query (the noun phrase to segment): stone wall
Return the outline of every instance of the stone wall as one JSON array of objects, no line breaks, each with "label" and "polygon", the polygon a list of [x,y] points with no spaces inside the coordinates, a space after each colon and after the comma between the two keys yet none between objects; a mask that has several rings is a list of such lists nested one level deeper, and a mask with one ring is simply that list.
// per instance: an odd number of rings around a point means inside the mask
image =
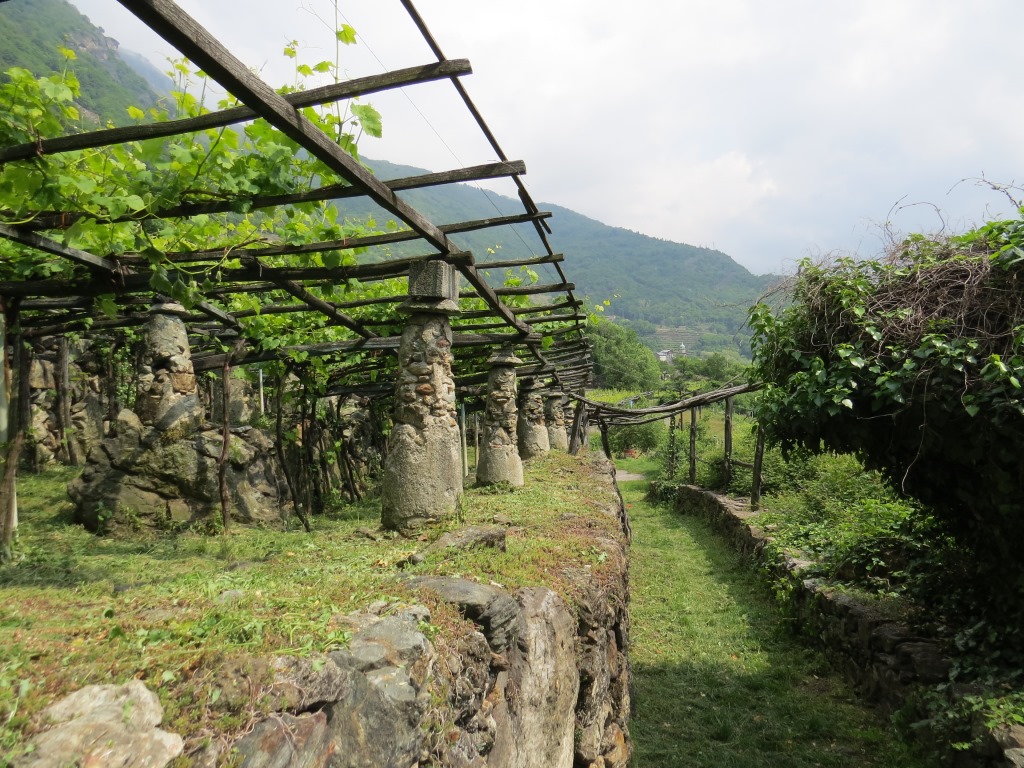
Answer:
[{"label": "stone wall", "polygon": [[412,592],[455,607],[473,624],[462,631],[429,637],[423,632],[432,615],[424,604],[376,603],[363,611],[336,617],[335,624],[353,632],[347,648],[314,658],[236,659],[226,663],[213,684],[221,690],[217,707],[240,711],[260,700],[268,713],[247,734],[232,742],[216,742],[193,759],[195,766],[215,765],[234,753],[241,766],[323,766],[413,768],[626,768],[631,750],[628,726],[630,707],[628,556],[624,509],[614,487],[611,464],[600,462],[598,468],[608,493],[595,500],[596,514],[613,516],[624,531],[617,540],[602,542],[615,566],[615,577],[597,583],[588,569],[572,574],[573,605],[547,587],[528,587],[514,590],[457,577],[422,576],[406,581]]},{"label": "stone wall", "polygon": [[[546,586],[503,587],[486,579],[430,575],[407,576],[398,562],[392,596],[357,611],[332,616],[331,629],[350,635],[343,648],[306,657],[234,655],[215,659],[201,673],[207,703],[222,720],[246,724],[234,732],[187,739],[181,763],[199,767],[229,765],[257,768],[626,768],[631,750],[628,723],[630,705],[627,523],[609,462],[587,457],[598,480],[578,509],[563,515],[566,526],[593,531],[582,534],[605,554],[599,576],[584,560],[563,573],[558,592]],[[83,754],[81,744],[103,739],[103,749],[121,755],[144,743],[162,747],[168,761],[181,751],[181,739],[159,730],[159,712],[136,728],[113,728],[106,719],[94,727],[92,714],[83,711],[66,738],[53,728],[35,734],[31,755],[18,766],[62,765]],[[425,552],[483,546],[504,548],[511,521],[452,530],[424,548]],[[122,694],[112,688],[107,697],[88,696],[100,702]],[[165,765],[154,758],[147,766]]]},{"label": "stone wall", "polygon": [[[102,440],[106,429],[107,400],[101,383],[102,363],[97,354],[82,343],[69,344],[68,393],[70,422],[65,431],[67,440],[75,442],[74,455],[81,460],[95,444]],[[58,353],[55,339],[47,339],[34,345],[30,374],[31,442],[33,454],[29,458],[34,467],[39,467],[55,461],[68,462],[67,449],[62,447],[58,409]]]},{"label": "stone wall", "polygon": [[[829,586],[823,580],[806,577],[805,571],[811,562],[787,556],[777,560],[766,557],[765,550],[771,537],[757,525],[758,513],[750,511],[744,503],[692,486],[655,486],[651,490],[652,495],[673,503],[678,511],[705,517],[743,554],[756,560],[780,582],[788,596],[787,604],[801,632],[815,639],[837,667],[868,701],[889,712],[902,708],[912,701],[919,686],[931,686],[948,681],[951,662],[937,641],[917,635],[906,623],[867,601],[858,599]],[[1024,726],[977,734],[981,745],[970,752],[957,753],[954,762],[957,768],[981,768],[1024,765]]]}]

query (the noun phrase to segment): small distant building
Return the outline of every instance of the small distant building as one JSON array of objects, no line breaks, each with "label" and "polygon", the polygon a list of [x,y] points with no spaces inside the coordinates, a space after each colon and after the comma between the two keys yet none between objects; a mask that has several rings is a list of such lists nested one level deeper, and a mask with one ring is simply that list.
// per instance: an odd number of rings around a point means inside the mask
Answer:
[{"label": "small distant building", "polygon": [[665,349],[657,352],[656,356],[659,362],[671,362],[675,355],[674,351],[670,349]]}]

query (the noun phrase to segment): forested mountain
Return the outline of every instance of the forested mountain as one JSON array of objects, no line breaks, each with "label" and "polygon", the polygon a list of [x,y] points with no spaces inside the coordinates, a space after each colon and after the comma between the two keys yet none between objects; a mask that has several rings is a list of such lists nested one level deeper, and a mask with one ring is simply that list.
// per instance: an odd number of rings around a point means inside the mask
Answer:
[{"label": "forested mountain", "polygon": [[130,122],[126,109],[129,105],[145,109],[156,103],[159,94],[168,90],[171,81],[165,77],[162,90],[153,86],[161,82],[153,67],[147,63],[138,65],[148,74],[145,78],[121,57],[118,42],[104,35],[102,29],[96,27],[67,0],[9,0],[0,4],[0,73],[16,65],[40,75],[65,69],[69,62],[59,50],[62,46],[75,52],[76,58],[71,64],[81,86],[79,105],[102,120],[122,124]]},{"label": "forested mountain", "polygon": [[[577,293],[597,302],[611,299],[610,313],[625,319],[653,346],[668,345],[664,331],[655,337],[656,326],[683,329],[689,346],[707,350],[732,348],[744,352],[748,350],[744,328],[747,310],[778,277],[770,275],[755,276],[720,251],[658,239],[625,229],[609,226],[555,204],[537,203],[540,210],[552,212],[550,240],[554,249],[567,255],[566,271],[577,285]],[[466,185],[453,185],[401,193],[406,200],[440,223],[523,212],[518,200]],[[458,245],[473,250],[481,263],[490,258],[508,258],[526,254],[536,239],[531,225],[516,226],[522,238],[505,230],[486,230],[452,237]],[[368,164],[384,180],[424,173],[421,169],[368,159]],[[371,211],[366,205],[345,201],[343,213],[357,218]],[[498,257],[488,257],[487,248],[498,250]]]}]

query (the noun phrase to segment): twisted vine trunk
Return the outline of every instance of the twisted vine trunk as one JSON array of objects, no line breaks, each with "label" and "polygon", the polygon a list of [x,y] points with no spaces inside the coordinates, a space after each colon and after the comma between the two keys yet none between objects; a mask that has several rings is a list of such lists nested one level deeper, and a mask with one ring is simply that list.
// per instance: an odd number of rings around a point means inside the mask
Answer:
[{"label": "twisted vine trunk", "polygon": [[275,402],[276,415],[275,424],[275,446],[279,463],[293,504],[293,511],[300,520],[306,532],[310,532],[311,528],[308,518],[303,509],[296,487],[295,480],[286,456],[283,429],[283,398],[284,384],[287,378],[288,369],[278,376],[276,381]]},{"label": "twisted vine trunk", "polygon": [[72,435],[71,414],[71,392],[69,370],[69,351],[66,337],[60,336],[58,342],[56,368],[56,389],[57,395],[56,416],[58,436],[64,460],[71,466],[80,466],[82,462],[77,443]]},{"label": "twisted vine trunk", "polygon": [[[17,525],[16,475],[18,466],[24,447],[29,415],[29,376],[30,356],[23,347],[19,319],[19,300],[15,299],[5,313],[6,326],[0,340],[4,345],[4,363],[0,385],[6,387],[12,372],[14,381],[9,390],[12,395],[8,402],[8,440],[3,472],[0,482],[0,562],[9,561],[13,556],[13,548]],[[6,350],[9,331],[14,328],[12,343],[14,354],[10,365],[6,364],[7,359]]]},{"label": "twisted vine trunk", "polygon": [[226,534],[229,530],[230,520],[230,495],[227,483],[227,463],[230,447],[230,383],[229,378],[231,367],[231,354],[225,358],[222,370],[222,449],[218,461],[218,475],[222,520],[222,532]]}]

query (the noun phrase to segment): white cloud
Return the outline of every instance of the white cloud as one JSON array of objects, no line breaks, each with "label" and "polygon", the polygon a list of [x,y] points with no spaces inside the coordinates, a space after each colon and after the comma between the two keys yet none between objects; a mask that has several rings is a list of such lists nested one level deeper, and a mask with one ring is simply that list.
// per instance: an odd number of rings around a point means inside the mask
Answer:
[{"label": "white cloud", "polygon": [[[1024,156],[1018,128],[1024,118],[1024,103],[1016,97],[1024,52],[1016,37],[1024,25],[1024,5],[1017,0],[926,0],[822,2],[818,0],[694,0],[684,3],[638,0],[626,5],[605,0],[520,0],[516,4],[460,0],[419,0],[417,6],[447,56],[470,58],[476,74],[464,81],[508,155],[528,162],[527,182],[536,199],[549,200],[614,224],[676,240],[715,245],[756,271],[770,271],[803,254],[841,249],[870,253],[879,246],[873,222],[884,222],[897,201],[928,201],[942,207],[948,220],[969,223],[1008,208],[1002,198],[959,180],[984,174],[1000,182],[1021,178]],[[288,38],[302,40],[310,56],[334,53],[330,36],[309,11],[333,15],[328,0],[253,0],[240,15],[236,5],[182,0],[226,45],[273,80],[288,76],[278,52]],[[487,160],[490,150],[451,99],[442,102],[434,85],[406,90],[430,123],[410,108],[405,95],[373,97],[385,115],[385,141],[377,146],[389,159],[436,169],[455,164],[433,127],[467,164]],[[341,0],[341,11],[361,35],[361,45],[344,51],[346,72],[354,76],[382,70],[369,49],[390,69],[432,60],[397,0]],[[896,226],[935,228],[940,220],[925,207],[910,207],[896,215]],[[109,0],[75,0],[91,15],[129,16]],[[100,21],[128,47],[141,47],[144,37]]]}]

